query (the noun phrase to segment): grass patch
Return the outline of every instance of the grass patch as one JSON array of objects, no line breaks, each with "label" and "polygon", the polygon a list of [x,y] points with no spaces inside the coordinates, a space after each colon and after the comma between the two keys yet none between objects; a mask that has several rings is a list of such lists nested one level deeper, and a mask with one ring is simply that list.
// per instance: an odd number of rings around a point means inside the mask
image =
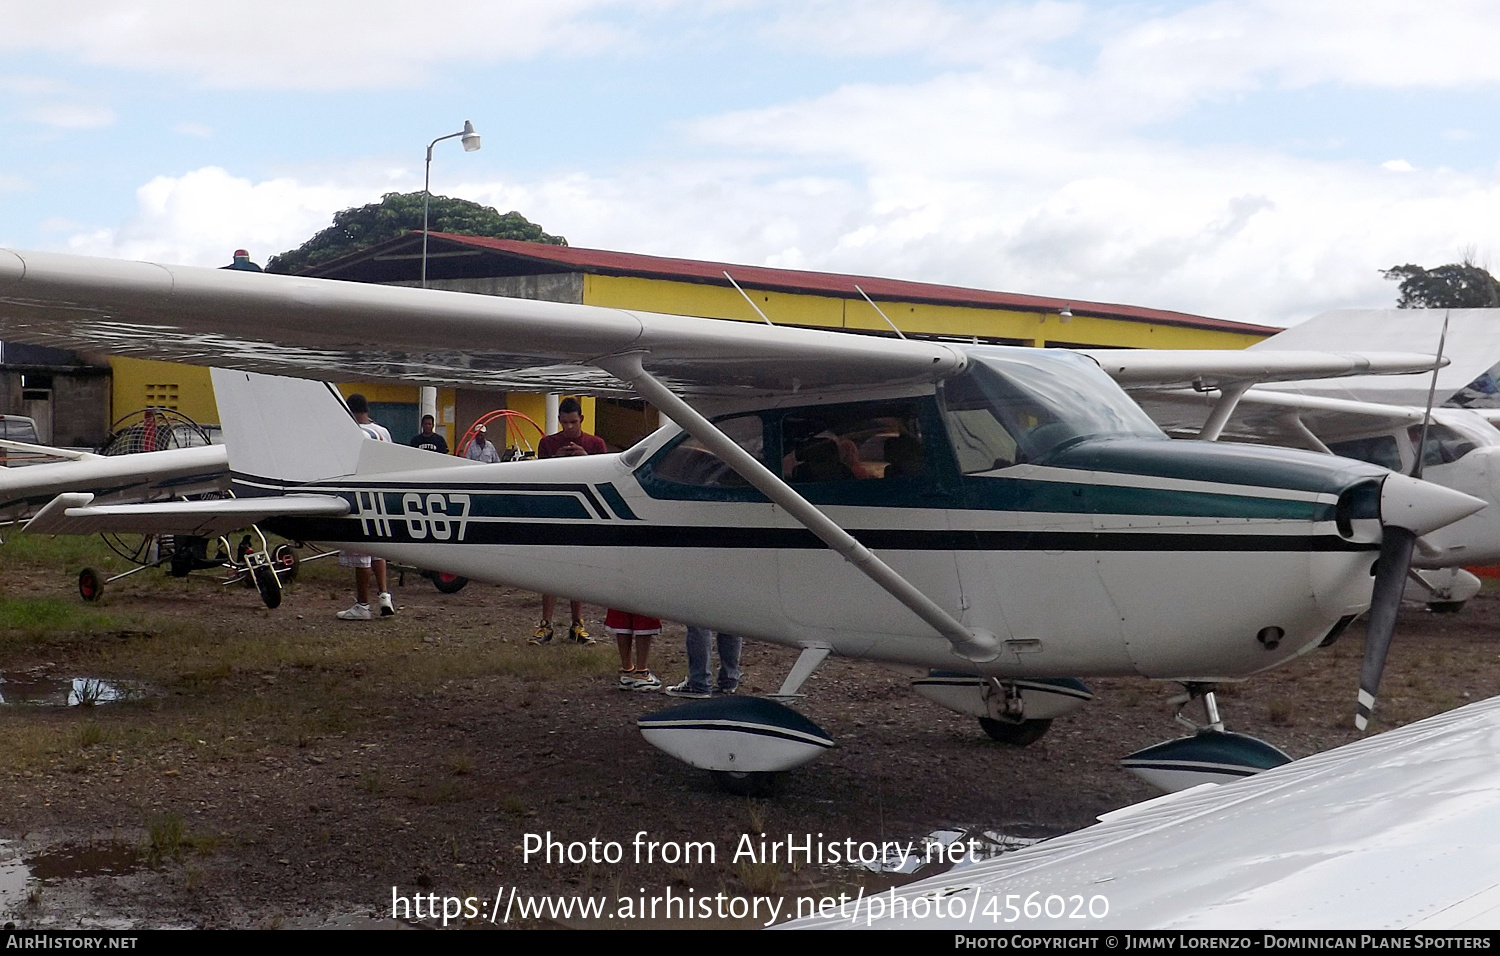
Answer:
[{"label": "grass patch", "polygon": [[98,569],[125,570],[126,564],[96,535],[31,535],[16,533],[6,537],[3,554],[8,567],[75,574],[84,567],[94,567]]},{"label": "grass patch", "polygon": [[168,814],[148,820],[147,840],[143,852],[146,862],[155,869],[168,861],[180,862],[190,852],[203,856],[211,855],[219,847],[221,840],[215,836],[190,833],[181,817],[175,814]]},{"label": "grass patch", "polygon": [[0,641],[15,643],[53,637],[61,633],[73,635],[94,635],[125,630],[127,621],[121,617],[72,601],[53,598],[30,598],[0,597]]}]

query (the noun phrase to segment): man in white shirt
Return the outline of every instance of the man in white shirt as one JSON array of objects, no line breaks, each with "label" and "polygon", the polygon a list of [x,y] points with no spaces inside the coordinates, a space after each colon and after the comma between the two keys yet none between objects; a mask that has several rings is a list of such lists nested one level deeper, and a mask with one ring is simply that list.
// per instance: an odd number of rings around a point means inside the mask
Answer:
[{"label": "man in white shirt", "polygon": [[496,463],[500,461],[500,455],[494,444],[488,440],[486,425],[480,425],[476,430],[473,438],[465,453],[465,457],[473,461],[484,463]]},{"label": "man in white shirt", "polygon": [[[395,614],[392,597],[387,588],[387,568],[385,560],[345,549],[340,552],[339,561],[341,566],[354,568],[357,600],[353,606],[336,614],[340,620],[370,620],[373,616],[369,601],[372,572],[378,589],[378,606],[381,617]],[[361,429],[370,439],[391,442],[392,437],[386,428],[371,420],[367,399],[362,394],[354,393],[347,398],[348,408]]]}]

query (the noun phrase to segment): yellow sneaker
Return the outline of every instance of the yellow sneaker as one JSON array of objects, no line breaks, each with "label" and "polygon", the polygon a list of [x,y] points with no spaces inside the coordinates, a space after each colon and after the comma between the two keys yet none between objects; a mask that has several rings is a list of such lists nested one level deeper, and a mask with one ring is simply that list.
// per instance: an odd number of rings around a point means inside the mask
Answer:
[{"label": "yellow sneaker", "polygon": [[535,645],[542,645],[549,644],[553,638],[553,628],[550,622],[543,622],[535,629],[534,634],[529,643]]},{"label": "yellow sneaker", "polygon": [[569,639],[581,645],[591,645],[597,643],[590,635],[582,621],[576,621],[572,623],[569,632]]}]

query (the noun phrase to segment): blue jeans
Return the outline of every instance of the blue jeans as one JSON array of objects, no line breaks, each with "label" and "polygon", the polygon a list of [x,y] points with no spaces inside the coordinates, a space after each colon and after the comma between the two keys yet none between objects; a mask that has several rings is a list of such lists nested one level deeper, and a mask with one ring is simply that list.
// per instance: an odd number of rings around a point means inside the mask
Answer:
[{"label": "blue jeans", "polygon": [[[713,689],[710,678],[710,633],[709,629],[689,626],[687,630],[686,643],[689,670],[688,681],[691,690],[706,693]],[[742,638],[731,634],[717,633],[717,642],[720,664],[716,689],[722,692],[736,689],[741,679],[740,664]]]}]

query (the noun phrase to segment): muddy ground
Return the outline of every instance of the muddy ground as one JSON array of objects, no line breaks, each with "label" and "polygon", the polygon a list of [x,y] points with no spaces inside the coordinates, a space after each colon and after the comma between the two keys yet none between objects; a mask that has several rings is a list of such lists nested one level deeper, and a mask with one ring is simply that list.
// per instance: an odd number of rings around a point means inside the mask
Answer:
[{"label": "muddy ground", "polygon": [[[991,743],[974,724],[909,693],[904,678],[871,665],[831,660],[808,681],[801,710],[838,740],[838,749],[785,777],[780,795],[763,801],[724,795],[707,776],[661,754],[641,740],[634,718],[667,705],[661,695],[617,690],[614,648],[529,647],[535,596],[479,584],[447,597],[411,574],[395,589],[398,616],[351,625],[333,617],[351,599],[345,571],[312,565],[278,611],[265,610],[253,591],[222,587],[207,573],[178,582],[152,571],[110,586],[100,607],[81,605],[67,567],[77,556],[43,554],[7,568],[0,642],[0,743],[0,915],[22,927],[238,927],[390,925],[392,893],[475,897],[483,913],[466,924],[485,927],[495,893],[637,895],[663,892],[793,897],[888,885],[892,877],[844,867],[735,864],[729,860],[743,834],[822,834],[827,841],[910,841],[947,827],[1038,837],[1089,825],[1098,814],[1156,794],[1116,765],[1119,757],[1182,732],[1171,720],[1171,687],[1128,679],[1090,681],[1100,698],[1024,750]],[[1383,688],[1378,730],[1500,693],[1500,599],[1487,591],[1456,616],[1406,608]],[[1229,729],[1262,737],[1297,757],[1349,742],[1362,638],[1359,625],[1335,646],[1219,694]],[[29,680],[97,678],[125,690],[126,699],[73,706],[15,703]],[[620,864],[553,864],[522,859],[527,833],[566,841],[618,841],[627,858]],[[640,830],[659,843],[712,842],[716,862],[633,863],[632,840]],[[746,692],[774,691],[796,655],[754,643],[745,651]],[[756,920],[518,919],[511,926],[751,926]],[[670,683],[685,675],[681,627],[670,627],[657,646],[653,666]]]}]

